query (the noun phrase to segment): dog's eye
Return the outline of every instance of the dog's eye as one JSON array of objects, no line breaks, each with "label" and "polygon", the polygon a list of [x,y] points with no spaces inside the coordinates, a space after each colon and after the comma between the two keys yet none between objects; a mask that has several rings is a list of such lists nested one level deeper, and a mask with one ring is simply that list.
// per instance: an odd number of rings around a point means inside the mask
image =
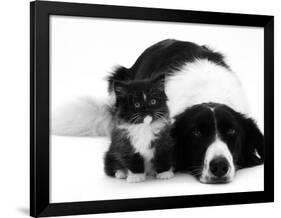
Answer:
[{"label": "dog's eye", "polygon": [[236,134],[236,130],[233,128],[231,128],[227,130],[226,133],[227,135],[232,136]]},{"label": "dog's eye", "polygon": [[193,129],[192,132],[192,134],[197,137],[203,136],[202,135],[202,134],[200,130],[196,128],[197,129]]},{"label": "dog's eye", "polygon": [[156,104],[156,100],[155,99],[151,99],[150,102],[151,105],[155,105]]},{"label": "dog's eye", "polygon": [[135,102],[137,103],[134,103],[135,108],[139,108],[140,107],[140,103],[139,102]]}]

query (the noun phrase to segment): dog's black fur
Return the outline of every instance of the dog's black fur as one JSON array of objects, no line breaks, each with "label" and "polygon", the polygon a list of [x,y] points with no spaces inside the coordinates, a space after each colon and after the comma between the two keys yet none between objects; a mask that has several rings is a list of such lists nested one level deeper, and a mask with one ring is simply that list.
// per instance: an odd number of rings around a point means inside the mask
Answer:
[{"label": "dog's black fur", "polygon": [[[256,124],[251,118],[247,118],[242,114],[235,111],[226,105],[211,103],[207,103],[205,104],[199,104],[185,110],[183,113],[176,117],[176,121],[174,124],[173,137],[176,141],[176,157],[177,163],[176,168],[180,171],[186,171],[195,172],[197,178],[201,176],[200,171],[193,171],[203,166],[204,156],[208,147],[215,139],[217,134],[228,147],[232,155],[236,169],[255,166],[263,163],[263,136]],[[214,114],[210,109],[210,106],[214,110]],[[260,157],[256,156],[256,151]]]},{"label": "dog's black fur", "polygon": [[112,91],[113,85],[113,81],[117,80],[122,81],[134,80],[143,79],[153,78],[163,73],[167,74],[171,74],[182,66],[188,62],[192,62],[196,59],[206,59],[211,61],[224,67],[228,68],[228,65],[224,62],[224,57],[221,53],[215,52],[211,50],[206,46],[200,46],[192,42],[180,41],[172,39],[166,39],[155,44],[145,50],[136,61],[133,66],[129,69],[121,66],[117,68],[109,78],[109,91]]}]

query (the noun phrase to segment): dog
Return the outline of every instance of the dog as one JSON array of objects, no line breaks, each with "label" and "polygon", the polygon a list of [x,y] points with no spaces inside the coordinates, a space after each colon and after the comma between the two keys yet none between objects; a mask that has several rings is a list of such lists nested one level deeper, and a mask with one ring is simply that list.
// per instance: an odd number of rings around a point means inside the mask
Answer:
[{"label": "dog", "polygon": [[[167,39],[155,44],[146,49],[139,57],[131,68],[127,68],[120,66],[109,76],[109,98],[103,104],[91,99],[85,99],[80,102],[64,108],[61,113],[55,113],[52,126],[54,134],[75,136],[80,135],[94,136],[101,135],[109,135],[112,128],[112,106],[116,99],[113,90],[115,81],[143,80],[153,78],[165,73],[165,89],[168,99],[168,106],[173,122],[172,135],[175,140],[175,158],[177,171],[188,172],[195,176],[201,183],[227,183],[233,180],[238,169],[259,165],[263,163],[264,155],[263,135],[253,118],[251,118],[245,93],[237,76],[226,63],[223,55],[205,46],[201,46],[191,42]],[[79,119],[69,119],[76,113],[80,113]]]}]

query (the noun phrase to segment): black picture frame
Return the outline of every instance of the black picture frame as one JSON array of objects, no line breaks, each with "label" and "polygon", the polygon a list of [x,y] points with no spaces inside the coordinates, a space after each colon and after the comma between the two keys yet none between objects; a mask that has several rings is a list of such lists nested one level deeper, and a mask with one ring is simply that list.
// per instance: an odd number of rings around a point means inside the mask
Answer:
[{"label": "black picture frame", "polygon": [[[115,212],[148,210],[206,206],[271,202],[274,201],[274,83],[274,17],[272,16],[225,13],[192,11],[134,7],[115,6],[57,2],[34,1],[30,5],[30,91],[30,163],[30,215],[36,217]],[[264,27],[264,124],[265,155],[264,168],[264,191],[216,194],[164,197],[135,199],[78,202],[64,203],[50,203],[49,192],[50,191],[49,162],[50,155],[49,148],[50,137],[49,126],[50,103],[49,100],[49,27],[50,15],[76,16],[87,17],[112,18],[136,20],[161,21],[192,23],[230,25]]]}]

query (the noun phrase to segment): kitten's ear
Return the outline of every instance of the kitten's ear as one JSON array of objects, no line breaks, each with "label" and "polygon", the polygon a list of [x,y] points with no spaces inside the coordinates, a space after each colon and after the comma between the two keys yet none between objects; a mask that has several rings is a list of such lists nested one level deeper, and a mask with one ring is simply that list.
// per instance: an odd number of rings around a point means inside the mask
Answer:
[{"label": "kitten's ear", "polygon": [[160,91],[164,91],[165,89],[165,74],[161,74],[158,76],[154,79],[153,78],[153,83],[157,85],[156,86]]},{"label": "kitten's ear", "polygon": [[116,66],[111,74],[112,75],[109,75],[107,79],[108,79],[109,85],[108,89],[110,93],[111,92],[114,91],[114,81],[125,81],[130,80],[130,75],[131,75],[130,71],[126,68],[121,66]]},{"label": "kitten's ear", "polygon": [[126,95],[127,91],[127,86],[124,82],[118,81],[115,80],[113,83],[113,85],[114,91],[117,97],[122,97]]}]

